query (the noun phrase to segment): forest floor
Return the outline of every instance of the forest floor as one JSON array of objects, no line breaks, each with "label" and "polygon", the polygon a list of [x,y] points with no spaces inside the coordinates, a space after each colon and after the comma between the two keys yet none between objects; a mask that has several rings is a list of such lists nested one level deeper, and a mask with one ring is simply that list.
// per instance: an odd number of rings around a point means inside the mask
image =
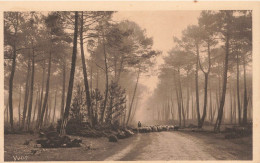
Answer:
[{"label": "forest floor", "polygon": [[[107,138],[88,138],[80,137],[83,141],[81,147],[69,148],[36,148],[35,145],[36,145],[35,141],[38,137],[38,135],[23,134],[13,134],[5,135],[4,140],[4,157],[5,161],[104,161],[102,160],[113,161],[119,160],[123,161],[148,160],[252,160],[252,136],[233,139],[225,139],[222,133],[217,134],[210,132],[193,132],[190,130],[181,130],[179,131],[170,131],[146,133],[140,133],[126,139],[120,139],[117,143],[109,142]],[[29,145],[23,145],[26,140],[30,140]],[[76,138],[78,137],[72,136],[70,138]]]}]

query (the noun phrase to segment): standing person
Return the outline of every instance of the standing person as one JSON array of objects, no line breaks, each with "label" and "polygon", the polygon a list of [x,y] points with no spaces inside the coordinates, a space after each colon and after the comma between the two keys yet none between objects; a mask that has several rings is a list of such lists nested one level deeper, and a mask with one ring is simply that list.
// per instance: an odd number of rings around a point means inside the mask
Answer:
[{"label": "standing person", "polygon": [[139,120],[138,124],[138,128],[142,127],[141,126],[141,122]]},{"label": "standing person", "polygon": [[138,121],[138,126],[137,131],[139,134],[139,130],[141,127],[141,123],[142,122]]}]

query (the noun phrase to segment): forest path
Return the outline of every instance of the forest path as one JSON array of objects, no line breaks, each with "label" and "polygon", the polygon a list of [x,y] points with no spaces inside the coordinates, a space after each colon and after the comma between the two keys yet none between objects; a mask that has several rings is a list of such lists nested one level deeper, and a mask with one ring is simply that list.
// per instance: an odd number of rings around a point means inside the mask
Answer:
[{"label": "forest path", "polygon": [[[135,161],[164,160],[162,161],[175,160],[252,160],[252,137],[248,137],[233,139],[224,139],[224,135],[207,132],[175,131],[165,131],[163,132],[140,133],[126,139],[120,139],[117,143],[109,142],[106,137],[96,138],[90,138],[80,137],[83,141],[82,146],[73,148],[36,148],[35,145],[39,135],[21,134],[13,134],[5,135],[4,144],[4,153],[5,161],[86,161]],[[32,140],[29,145],[23,145],[26,140]],[[69,136],[72,138],[78,138],[75,136]],[[31,153],[36,150],[35,154]]]},{"label": "forest path", "polygon": [[225,160],[234,160],[238,159],[236,156],[229,152],[233,151],[228,151],[220,146],[223,145],[224,147],[227,145],[231,148],[237,148],[235,144],[221,140],[217,140],[216,143],[220,143],[219,146],[215,143],[209,144],[203,140],[204,136],[200,137],[197,135],[190,134],[183,132],[158,132],[154,133],[149,133],[137,134],[136,139],[130,143],[127,147],[115,154],[105,159],[108,161],[114,161],[118,160],[123,161],[127,161],[132,160],[130,161],[155,160],[162,160],[166,161],[173,160],[214,160],[218,159]]}]

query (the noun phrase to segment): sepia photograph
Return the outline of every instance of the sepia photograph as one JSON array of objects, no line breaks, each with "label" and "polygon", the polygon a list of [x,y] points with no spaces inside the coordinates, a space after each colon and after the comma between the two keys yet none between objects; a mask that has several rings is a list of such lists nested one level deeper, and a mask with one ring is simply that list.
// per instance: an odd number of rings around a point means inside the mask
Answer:
[{"label": "sepia photograph", "polygon": [[253,104],[253,76],[253,46],[260,46],[253,41],[254,11],[250,9],[214,9],[181,10],[177,9],[157,10],[125,10],[121,9],[103,10],[89,9],[84,10],[80,9],[44,11],[44,7],[38,10],[16,9],[2,11],[3,46],[2,50],[3,86],[2,116],[3,120],[3,147],[4,161],[174,161],[178,160],[187,161],[203,160],[207,161],[228,160],[242,160],[253,161],[253,137],[255,108]]}]

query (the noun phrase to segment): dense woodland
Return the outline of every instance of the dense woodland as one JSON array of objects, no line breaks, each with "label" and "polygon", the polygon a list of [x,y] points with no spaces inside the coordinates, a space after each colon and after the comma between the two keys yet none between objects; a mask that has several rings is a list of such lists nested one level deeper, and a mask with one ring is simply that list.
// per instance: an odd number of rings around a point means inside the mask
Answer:
[{"label": "dense woodland", "polygon": [[22,130],[27,131],[43,129],[51,124],[56,125],[58,121],[61,126],[60,134],[65,134],[64,129],[69,119],[80,123],[84,122],[92,127],[103,124],[127,126],[133,118],[136,107],[136,98],[139,94],[137,90],[140,74],[146,71],[153,64],[155,56],[161,53],[152,49],[153,42],[152,38],[147,37],[144,29],[141,29],[136,23],[129,21],[116,22],[111,20],[113,12],[5,12],[4,17],[4,32],[5,36],[4,40],[5,44],[4,48],[5,66],[5,95],[6,99],[5,114],[5,126],[13,130]]},{"label": "dense woodland", "polygon": [[[4,12],[4,47],[5,127],[13,131],[18,130],[28,131],[39,130],[52,124],[61,126],[60,134],[65,134],[66,125],[70,121],[75,121],[79,124],[86,123],[92,127],[103,125],[109,125],[129,126],[138,108],[139,90],[145,89],[139,82],[141,74],[146,73],[155,63],[161,52],[153,48],[153,39],[147,36],[145,31],[135,23],[127,20],[118,22],[112,20],[113,12],[87,12],[78,11],[74,12]],[[146,116],[151,116],[154,121],[175,122],[180,126],[186,126],[190,123],[196,122],[197,128],[202,128],[206,121],[215,125],[214,130],[219,132],[222,122],[242,125],[252,121],[252,11],[202,11],[197,25],[188,26],[183,32],[181,38],[174,38],[173,47],[164,58],[164,62],[161,66],[159,74],[159,83],[153,94],[148,101],[150,109]]]},{"label": "dense woodland", "polygon": [[152,108],[152,114],[153,120],[162,121],[168,121],[173,119],[181,126],[187,126],[192,123],[197,125],[196,126],[201,129],[207,120],[207,125],[214,125],[214,130],[219,131],[222,123],[231,124],[244,125],[252,121],[252,11],[202,11],[198,20],[198,25],[191,25],[184,29],[181,38],[174,38],[174,46],[164,58],[164,63],[161,67],[159,77],[160,81],[153,95],[150,99],[150,108]]}]

